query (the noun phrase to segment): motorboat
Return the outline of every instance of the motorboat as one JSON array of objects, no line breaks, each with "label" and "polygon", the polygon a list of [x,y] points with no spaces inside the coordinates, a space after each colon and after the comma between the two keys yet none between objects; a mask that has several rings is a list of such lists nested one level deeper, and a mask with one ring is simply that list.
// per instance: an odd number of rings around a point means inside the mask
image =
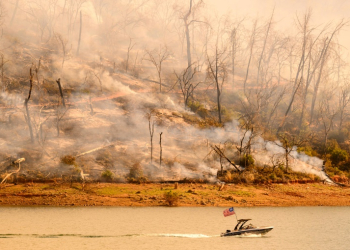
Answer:
[{"label": "motorboat", "polygon": [[247,222],[251,220],[252,219],[239,219],[238,221],[237,219],[237,224],[234,229],[235,230],[226,230],[226,232],[221,234],[221,237],[228,236],[236,236],[243,235],[241,236],[250,235],[264,235],[273,229],[273,227],[272,226],[268,227],[255,227],[254,225],[250,224],[246,225]]}]

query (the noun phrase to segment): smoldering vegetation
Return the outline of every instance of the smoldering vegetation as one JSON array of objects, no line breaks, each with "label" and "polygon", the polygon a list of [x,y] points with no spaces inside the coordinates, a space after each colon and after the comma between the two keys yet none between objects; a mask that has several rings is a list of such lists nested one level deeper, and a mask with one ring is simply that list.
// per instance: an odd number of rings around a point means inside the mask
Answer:
[{"label": "smoldering vegetation", "polygon": [[213,14],[205,1],[194,0],[174,1],[142,0],[125,1],[99,0],[82,0],[26,1],[1,1],[0,10],[1,37],[0,154],[2,181],[99,181],[122,182],[175,181],[243,182],[248,183],[328,181],[335,176],[337,181],[346,181],[349,174],[349,154],[348,109],[349,100],[348,65],[342,53],[344,48],[337,38],[349,23],[344,19],[325,24],[313,20],[310,9],[296,16],[290,27],[280,29],[272,8],[269,16],[258,18]]}]

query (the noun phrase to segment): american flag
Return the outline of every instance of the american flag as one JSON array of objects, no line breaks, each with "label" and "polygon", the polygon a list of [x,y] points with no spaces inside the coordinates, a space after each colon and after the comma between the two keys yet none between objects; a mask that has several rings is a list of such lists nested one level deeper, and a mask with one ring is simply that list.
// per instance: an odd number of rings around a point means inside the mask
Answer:
[{"label": "american flag", "polygon": [[229,208],[223,211],[223,214],[225,217],[235,214],[234,209],[232,206],[231,208]]}]

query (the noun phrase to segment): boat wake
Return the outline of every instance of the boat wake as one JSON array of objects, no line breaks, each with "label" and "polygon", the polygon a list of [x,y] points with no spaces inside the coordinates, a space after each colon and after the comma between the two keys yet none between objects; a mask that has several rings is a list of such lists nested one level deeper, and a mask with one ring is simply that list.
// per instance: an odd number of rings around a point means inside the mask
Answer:
[{"label": "boat wake", "polygon": [[161,237],[169,237],[186,238],[205,238],[218,237],[221,235],[212,235],[212,236],[201,234],[149,234],[146,236]]},{"label": "boat wake", "polygon": [[186,238],[205,238],[216,237],[220,237],[220,235],[215,235],[193,234],[136,234],[114,235],[94,235],[72,234],[0,234],[0,238],[17,238],[21,237],[42,238],[58,238],[69,237],[90,238],[103,238],[124,237],[167,237]]}]

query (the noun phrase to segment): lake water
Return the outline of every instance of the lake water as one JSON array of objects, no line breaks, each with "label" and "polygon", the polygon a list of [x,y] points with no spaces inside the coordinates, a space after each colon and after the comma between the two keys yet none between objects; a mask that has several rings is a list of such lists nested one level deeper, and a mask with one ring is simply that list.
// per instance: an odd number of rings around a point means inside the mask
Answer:
[{"label": "lake water", "polygon": [[120,249],[175,249],[179,250],[192,249],[310,249],[350,249],[350,207],[297,207],[275,208],[235,208],[238,218],[249,218],[253,219],[252,223],[257,226],[274,226],[273,230],[263,237],[219,237],[219,234],[227,229],[232,229],[236,221],[235,216],[223,217],[222,212],[225,208],[207,208],[203,207],[195,208],[173,208],[163,207],[141,208],[116,207],[71,208],[39,207],[0,207],[0,250],[29,249]]}]

